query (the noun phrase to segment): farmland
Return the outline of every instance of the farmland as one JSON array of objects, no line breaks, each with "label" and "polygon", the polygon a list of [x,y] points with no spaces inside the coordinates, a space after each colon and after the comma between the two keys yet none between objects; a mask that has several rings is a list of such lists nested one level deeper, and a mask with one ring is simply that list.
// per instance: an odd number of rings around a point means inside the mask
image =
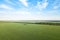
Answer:
[{"label": "farmland", "polygon": [[9,22],[0,22],[0,40],[60,40],[60,25],[52,25],[38,24],[30,24],[26,23],[28,24],[23,23],[19,23]]}]

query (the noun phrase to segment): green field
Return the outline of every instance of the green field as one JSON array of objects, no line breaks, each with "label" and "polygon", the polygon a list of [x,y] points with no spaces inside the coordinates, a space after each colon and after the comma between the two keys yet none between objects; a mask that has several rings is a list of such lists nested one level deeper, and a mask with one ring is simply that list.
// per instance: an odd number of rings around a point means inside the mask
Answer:
[{"label": "green field", "polygon": [[60,26],[49,25],[37,24],[25,24],[24,26],[24,23],[8,23],[0,22],[0,40],[60,40]]}]

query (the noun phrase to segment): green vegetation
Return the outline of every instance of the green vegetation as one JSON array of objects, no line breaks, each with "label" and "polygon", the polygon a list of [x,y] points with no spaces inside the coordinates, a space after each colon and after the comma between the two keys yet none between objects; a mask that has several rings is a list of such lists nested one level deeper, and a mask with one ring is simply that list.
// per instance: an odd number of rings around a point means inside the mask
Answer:
[{"label": "green vegetation", "polygon": [[60,26],[60,22],[40,22],[38,23],[33,23],[36,24],[40,24],[51,25]]},{"label": "green vegetation", "polygon": [[11,23],[7,22],[0,22],[0,40],[60,40],[60,26],[51,25],[47,25],[39,24],[40,25],[35,24],[31,24],[19,23],[15,23],[9,22]]}]

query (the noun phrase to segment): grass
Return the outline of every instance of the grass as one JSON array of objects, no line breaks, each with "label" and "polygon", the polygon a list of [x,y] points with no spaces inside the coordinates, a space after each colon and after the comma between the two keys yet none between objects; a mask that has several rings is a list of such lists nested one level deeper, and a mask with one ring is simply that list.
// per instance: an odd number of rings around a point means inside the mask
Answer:
[{"label": "grass", "polygon": [[45,25],[41,24],[42,25],[34,24],[28,24],[24,25],[23,23],[10,23],[0,22],[0,40],[60,40],[60,26],[49,25]]}]

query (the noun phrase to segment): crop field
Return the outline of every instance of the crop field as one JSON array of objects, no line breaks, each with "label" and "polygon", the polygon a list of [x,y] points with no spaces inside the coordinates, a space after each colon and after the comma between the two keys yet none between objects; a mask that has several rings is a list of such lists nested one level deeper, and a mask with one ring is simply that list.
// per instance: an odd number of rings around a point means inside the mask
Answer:
[{"label": "crop field", "polygon": [[60,40],[60,26],[50,25],[36,24],[32,24],[18,23],[12,23],[0,22],[0,40]]}]

